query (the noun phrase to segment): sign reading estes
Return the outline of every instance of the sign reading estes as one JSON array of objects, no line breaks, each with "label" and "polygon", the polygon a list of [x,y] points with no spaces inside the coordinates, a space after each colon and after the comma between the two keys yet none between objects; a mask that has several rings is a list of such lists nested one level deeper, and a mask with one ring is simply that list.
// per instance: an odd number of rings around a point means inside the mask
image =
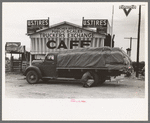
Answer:
[{"label": "sign reading estes", "polygon": [[49,26],[49,19],[45,19],[47,20],[27,20],[27,33],[35,33],[37,29],[38,30],[44,28],[48,28]]}]

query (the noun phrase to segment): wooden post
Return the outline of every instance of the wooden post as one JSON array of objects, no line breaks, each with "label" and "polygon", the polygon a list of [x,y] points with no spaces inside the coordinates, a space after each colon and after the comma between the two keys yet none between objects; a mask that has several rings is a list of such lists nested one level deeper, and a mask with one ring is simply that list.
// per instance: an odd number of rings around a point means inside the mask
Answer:
[{"label": "wooden post", "polygon": [[130,50],[132,46],[132,37],[130,37]]},{"label": "wooden post", "polygon": [[82,29],[83,27],[83,23],[84,17],[82,17]]},{"label": "wooden post", "polygon": [[12,54],[11,52],[11,56],[10,61],[11,59],[10,65],[11,69],[10,70],[12,73],[13,69],[13,59]]},{"label": "wooden post", "polygon": [[[138,38],[127,37],[123,39],[130,39],[130,51],[131,53],[132,47],[132,39],[136,39]],[[131,55],[132,54],[130,54],[130,55]]]},{"label": "wooden post", "polygon": [[32,64],[32,56],[30,52],[30,67]]},{"label": "wooden post", "polygon": [[22,72],[22,68],[23,58],[23,52],[21,55],[21,59],[20,68],[20,72]]},{"label": "wooden post", "polygon": [[112,44],[113,40],[112,42],[113,34],[113,22],[114,10],[114,4],[112,10],[112,15],[111,28],[111,47],[112,49]]},{"label": "wooden post", "polygon": [[50,20],[48,16],[49,25],[47,26],[50,27]]},{"label": "wooden post", "polygon": [[20,52],[19,54],[19,61],[20,59]]}]

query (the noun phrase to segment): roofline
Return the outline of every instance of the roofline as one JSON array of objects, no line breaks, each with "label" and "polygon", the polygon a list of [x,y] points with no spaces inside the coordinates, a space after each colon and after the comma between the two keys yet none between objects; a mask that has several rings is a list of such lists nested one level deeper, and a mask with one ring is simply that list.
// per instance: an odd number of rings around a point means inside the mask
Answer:
[{"label": "roofline", "polygon": [[[90,32],[100,34],[95,31],[95,30],[84,28],[83,27],[69,22],[65,21],[57,24],[55,24],[53,25],[47,28],[46,28],[39,30],[38,30],[34,33],[28,34],[30,33],[26,33],[26,35],[29,35],[27,36],[31,35],[41,32],[48,30],[61,25],[64,24],[66,24],[77,27],[83,30],[90,31]],[[104,35],[106,34],[102,34],[100,35]]]}]

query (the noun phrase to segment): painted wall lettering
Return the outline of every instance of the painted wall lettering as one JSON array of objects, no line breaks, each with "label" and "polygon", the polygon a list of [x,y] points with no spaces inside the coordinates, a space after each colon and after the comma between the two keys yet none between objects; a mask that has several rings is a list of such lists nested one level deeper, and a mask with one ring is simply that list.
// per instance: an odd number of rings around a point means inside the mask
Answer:
[{"label": "painted wall lettering", "polygon": [[49,49],[55,49],[57,47],[55,46],[50,45],[53,43],[56,45],[56,42],[52,40],[53,41],[48,41],[47,44],[46,44]]},{"label": "painted wall lettering", "polygon": [[70,41],[70,49],[73,49],[73,46],[78,46],[79,42],[80,41]]},{"label": "painted wall lettering", "polygon": [[[79,46],[77,47],[82,47],[82,48],[86,46],[90,46],[91,42],[92,41],[86,40],[87,41],[83,40],[82,39],[81,43],[78,41],[70,41],[70,46],[67,46],[64,41],[62,41],[58,44],[58,48],[56,45],[56,42],[52,40],[51,40],[46,43],[48,44],[46,44],[49,49],[55,49],[55,48],[59,49],[63,48],[64,49],[69,49],[67,48],[74,49],[72,48]],[[80,44],[79,45],[79,43],[80,43]],[[54,44],[54,45],[53,46],[53,44]]]},{"label": "painted wall lettering", "polygon": [[69,28],[65,27],[67,28],[57,28],[53,29],[48,32],[42,33],[40,33],[40,38],[92,38],[93,37],[93,33],[91,32],[83,31],[82,29],[76,28],[71,28],[67,27]]},{"label": "painted wall lettering", "polygon": [[58,47],[58,49],[62,48],[67,49],[67,47],[64,41],[61,41]]},{"label": "painted wall lettering", "polygon": [[84,46],[90,46],[91,41],[82,41],[81,44],[82,49]]}]

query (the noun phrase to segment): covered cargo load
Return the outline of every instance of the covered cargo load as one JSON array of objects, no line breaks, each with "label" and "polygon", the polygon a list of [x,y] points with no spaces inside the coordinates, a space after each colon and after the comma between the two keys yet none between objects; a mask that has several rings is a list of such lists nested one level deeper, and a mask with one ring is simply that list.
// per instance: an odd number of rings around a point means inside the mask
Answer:
[{"label": "covered cargo load", "polygon": [[131,60],[127,54],[121,49],[119,48],[102,47],[100,48],[84,48],[69,50],[59,52],[57,58],[57,67],[62,68],[97,68],[121,68],[127,65],[130,65],[132,61]]}]

